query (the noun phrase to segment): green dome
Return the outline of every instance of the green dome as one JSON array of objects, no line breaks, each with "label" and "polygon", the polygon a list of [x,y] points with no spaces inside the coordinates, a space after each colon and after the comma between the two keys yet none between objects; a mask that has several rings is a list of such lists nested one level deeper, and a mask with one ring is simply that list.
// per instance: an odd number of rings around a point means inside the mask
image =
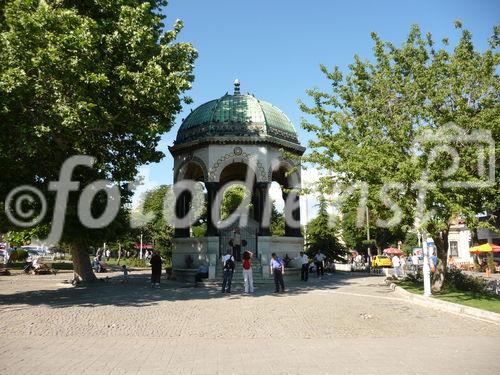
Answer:
[{"label": "green dome", "polygon": [[239,82],[233,95],[225,95],[219,99],[210,101],[199,106],[183,121],[177,134],[176,144],[180,143],[198,140],[208,137],[239,137],[243,136],[276,139],[299,144],[296,131],[290,120],[280,109],[269,103],[258,99],[251,95],[239,95]]}]

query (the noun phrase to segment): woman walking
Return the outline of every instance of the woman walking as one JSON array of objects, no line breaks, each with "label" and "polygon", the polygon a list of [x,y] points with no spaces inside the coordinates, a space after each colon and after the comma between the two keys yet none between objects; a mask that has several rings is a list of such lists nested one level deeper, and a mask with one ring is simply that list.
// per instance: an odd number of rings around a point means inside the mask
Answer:
[{"label": "woman walking", "polygon": [[245,293],[253,293],[254,291],[253,280],[253,274],[252,270],[251,259],[253,255],[250,251],[246,250],[243,254],[243,260],[242,264],[243,268],[243,273],[244,283]]}]

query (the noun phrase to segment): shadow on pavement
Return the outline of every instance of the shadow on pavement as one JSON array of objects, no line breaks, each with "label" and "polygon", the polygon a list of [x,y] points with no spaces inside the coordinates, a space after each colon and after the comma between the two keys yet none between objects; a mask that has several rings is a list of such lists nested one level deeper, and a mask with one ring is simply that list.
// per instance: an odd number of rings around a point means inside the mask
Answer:
[{"label": "shadow on pavement", "polygon": [[[305,294],[312,291],[323,290],[335,290],[355,283],[357,279],[366,278],[367,275],[351,274],[347,275],[343,274],[325,275],[321,280],[313,276],[308,282],[294,281],[287,284],[285,293],[274,293],[274,284],[257,284],[255,293],[248,295],[242,293],[242,284],[235,285],[233,294],[222,294],[218,285],[198,287],[185,283],[167,280],[163,282],[160,289],[151,288],[149,275],[144,274],[129,275],[128,283],[120,284],[121,276],[117,275],[107,278],[107,282],[98,282],[94,284],[73,287],[63,286],[57,289],[45,290],[34,290],[18,292],[10,294],[0,294],[0,306],[25,305],[37,306],[41,305],[56,308],[62,308],[72,306],[79,306],[88,307],[113,305],[118,306],[145,306],[157,304],[162,301],[204,300],[211,299],[227,299],[256,298],[267,296],[272,296],[276,298],[283,298],[287,296]],[[374,277],[372,282],[363,286],[380,288],[381,282],[380,278]]]}]

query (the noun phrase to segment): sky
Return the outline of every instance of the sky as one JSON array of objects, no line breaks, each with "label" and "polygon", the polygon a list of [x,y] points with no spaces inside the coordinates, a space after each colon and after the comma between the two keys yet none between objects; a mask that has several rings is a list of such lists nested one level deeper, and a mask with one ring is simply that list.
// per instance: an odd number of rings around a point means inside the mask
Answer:
[{"label": "sky", "polygon": [[[172,129],[162,137],[159,147],[166,156],[160,163],[147,165],[141,171],[146,183],[138,190],[136,195],[156,185],[172,183],[172,171],[173,161],[167,146],[172,145],[181,122],[191,110],[208,101],[233,91],[233,82],[236,77],[240,80],[242,93],[250,92],[259,98],[272,103],[286,113],[295,126],[302,145],[306,146],[313,135],[300,128],[301,114],[297,103],[299,99],[307,102],[306,90],[313,87],[326,88],[328,83],[319,69],[320,62],[330,68],[336,66],[345,72],[357,53],[362,59],[371,59],[373,46],[370,33],[375,32],[383,39],[398,45],[405,39],[412,24],[419,24],[423,33],[430,32],[436,41],[449,36],[451,46],[460,37],[453,24],[455,20],[460,20],[467,29],[471,30],[475,46],[480,50],[487,49],[487,41],[495,24],[500,24],[500,0],[477,1],[345,1],[311,0],[307,1],[283,0],[171,0],[163,12],[167,17],[164,21],[167,28],[171,28],[176,19],[181,19],[185,26],[177,41],[191,42],[200,55],[195,63],[195,80],[188,94],[193,100],[192,104],[184,105],[183,112],[179,114]],[[306,177],[314,178],[318,173],[313,169],[305,172]]]}]

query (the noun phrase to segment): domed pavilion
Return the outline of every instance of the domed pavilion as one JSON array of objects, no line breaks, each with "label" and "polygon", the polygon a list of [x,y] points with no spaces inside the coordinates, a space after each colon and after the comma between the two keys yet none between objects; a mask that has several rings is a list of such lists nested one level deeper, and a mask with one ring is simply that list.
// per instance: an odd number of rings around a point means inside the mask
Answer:
[{"label": "domed pavilion", "polygon": [[[240,94],[240,82],[235,80],[233,95],[228,94],[200,105],[183,120],[174,143],[169,149],[174,159],[174,184],[183,181],[187,183],[202,182],[206,190],[207,208],[207,229],[204,237],[192,237],[191,228],[175,228],[172,253],[173,272],[175,276],[190,276],[201,263],[209,266],[209,279],[220,277],[219,259],[232,247],[236,227],[240,234],[241,251],[250,250],[255,254],[254,275],[258,281],[255,267],[262,267],[262,277],[268,277],[268,263],[272,252],[293,258],[303,249],[303,239],[299,225],[289,225],[290,221],[300,222],[300,201],[296,190],[301,187],[300,167],[293,164],[306,150],[300,144],[294,126],[287,116],[277,107],[252,95]],[[251,197],[251,210],[243,222],[238,220],[228,224],[219,220],[221,199],[226,189],[233,184],[244,184]],[[269,194],[269,187],[274,180],[281,186],[285,204],[284,211],[286,220],[284,237],[271,236],[268,219],[272,203]],[[185,217],[191,206],[192,195],[185,191],[178,195],[175,209],[178,217]]]}]

